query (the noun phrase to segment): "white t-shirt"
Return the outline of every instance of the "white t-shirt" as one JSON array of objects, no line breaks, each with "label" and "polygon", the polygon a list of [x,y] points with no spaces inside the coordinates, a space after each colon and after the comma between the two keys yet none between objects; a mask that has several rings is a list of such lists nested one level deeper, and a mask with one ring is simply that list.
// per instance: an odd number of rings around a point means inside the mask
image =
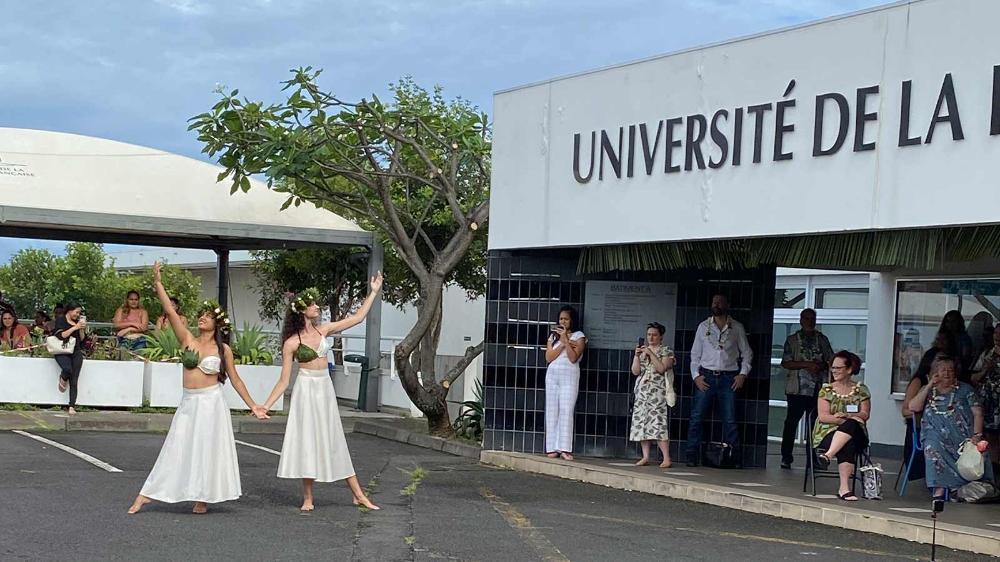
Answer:
[{"label": "white t-shirt", "polygon": [[[568,357],[565,349],[563,349],[557,358],[549,364],[553,366],[569,366],[578,367],[580,364],[571,362]],[[570,341],[577,341],[586,338],[585,334],[581,331],[576,331],[569,337]],[[558,349],[563,346],[561,340],[554,343],[554,348]]]}]

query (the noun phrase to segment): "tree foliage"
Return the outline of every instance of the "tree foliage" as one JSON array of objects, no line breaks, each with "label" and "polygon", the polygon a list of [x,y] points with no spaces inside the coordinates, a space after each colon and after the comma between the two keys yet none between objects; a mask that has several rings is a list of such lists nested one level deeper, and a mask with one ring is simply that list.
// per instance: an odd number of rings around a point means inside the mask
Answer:
[{"label": "tree foliage", "polygon": [[[6,265],[0,265],[0,288],[22,317],[30,317],[38,309],[50,311],[55,304],[73,301],[83,305],[91,321],[111,321],[116,309],[124,304],[128,290],[138,290],[152,320],[162,312],[159,303],[153,296],[151,270],[134,273],[117,271],[100,244],[76,242],[67,244],[64,255],[58,256],[46,250],[24,249],[16,253]],[[196,276],[175,266],[164,267],[164,278],[173,295],[177,297],[185,310],[194,310],[200,295],[200,281]]]},{"label": "tree foliage", "polygon": [[413,328],[395,349],[395,361],[408,395],[427,416],[433,430],[450,431],[445,400],[449,386],[482,349],[482,344],[469,348],[465,357],[446,374],[435,373],[434,363],[442,322],[441,308],[444,286],[457,283],[472,297],[485,291],[485,244],[489,205],[491,135],[488,117],[464,99],[446,100],[439,86],[428,92],[408,77],[390,85],[392,101],[384,102],[376,96],[349,103],[317,86],[319,72],[307,67],[293,71],[293,77],[284,83],[288,99],[271,105],[238,97],[239,91],[226,92],[210,111],[192,118],[191,128],[197,130],[205,151],[225,168],[218,179],[230,178],[232,193],[251,189],[250,176],[263,175],[271,189],[288,195],[284,208],[306,202],[339,214],[376,233],[386,247],[386,297],[397,303],[413,302],[419,316]]},{"label": "tree foliage", "polygon": [[252,252],[252,268],[259,290],[259,304],[262,317],[280,321],[284,316],[288,303],[288,292],[297,293],[310,287],[318,288],[324,303],[329,306],[334,317],[338,318],[353,312],[364,298],[367,288],[366,249],[353,247],[332,249],[267,250]]}]

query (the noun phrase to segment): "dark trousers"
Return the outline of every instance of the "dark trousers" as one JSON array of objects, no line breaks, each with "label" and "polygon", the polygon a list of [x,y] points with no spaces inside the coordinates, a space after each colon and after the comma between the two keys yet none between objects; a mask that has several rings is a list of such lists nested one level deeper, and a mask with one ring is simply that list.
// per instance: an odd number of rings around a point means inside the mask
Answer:
[{"label": "dark trousers", "polygon": [[68,382],[69,388],[69,407],[75,407],[78,393],[78,383],[84,357],[82,351],[78,349],[71,354],[55,355],[55,359],[62,371],[60,375],[61,379]]},{"label": "dark trousers", "polygon": [[696,387],[689,422],[688,440],[686,447],[686,456],[688,460],[699,459],[702,437],[702,423],[704,415],[715,402],[718,409],[718,415],[722,418],[723,426],[723,439],[725,443],[735,447],[738,443],[738,435],[735,412],[735,392],[731,389],[738,371],[717,374],[702,370],[701,374],[709,385],[709,389],[705,392]]},{"label": "dark trousers", "polygon": [[793,462],[794,439],[801,419],[805,414],[810,431],[805,435],[809,438],[817,413],[817,400],[816,396],[796,395],[786,395],[787,413],[782,434],[781,453],[782,462],[788,464]]},{"label": "dark trousers", "polygon": [[864,425],[852,419],[850,419],[841,424],[836,430],[829,433],[822,440],[817,448],[821,452],[828,450],[836,433],[846,433],[852,437],[836,454],[838,464],[847,463],[854,464],[858,453],[865,450],[868,446],[869,442],[867,433]]}]

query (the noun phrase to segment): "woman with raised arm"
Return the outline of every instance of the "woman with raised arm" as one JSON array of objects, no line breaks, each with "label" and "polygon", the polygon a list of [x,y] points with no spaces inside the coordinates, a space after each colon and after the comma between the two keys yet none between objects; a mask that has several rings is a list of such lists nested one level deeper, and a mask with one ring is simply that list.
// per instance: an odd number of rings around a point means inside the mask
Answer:
[{"label": "woman with raised arm", "polygon": [[282,333],[282,370],[278,381],[264,405],[267,410],[283,395],[289,384],[293,360],[297,360],[300,366],[293,390],[277,474],[279,478],[301,479],[303,483],[303,503],[300,509],[304,512],[313,511],[313,482],[332,482],[346,479],[353,495],[353,504],[375,510],[380,509],[368,499],[360,486],[352,463],[340,417],[337,399],[328,368],[327,355],[330,347],[326,337],[341,332],[362,322],[371,308],[375,298],[382,286],[383,279],[380,273],[370,280],[370,292],[358,312],[341,320],[318,325],[320,311],[318,290],[311,288],[294,297],[285,317]]},{"label": "woman with raised arm", "polygon": [[183,396],[158,457],[140,492],[127,513],[134,514],[153,500],[169,503],[195,501],[193,512],[199,514],[207,512],[207,504],[238,499],[241,494],[240,476],[230,414],[221,389],[227,378],[231,379],[235,390],[258,418],[267,419],[266,410],[253,401],[236,370],[232,351],[227,343],[231,330],[231,321],[223,308],[213,301],[205,301],[197,313],[198,335],[193,335],[172,306],[161,281],[160,266],[158,261],[154,266],[154,286],[172,328],[182,346]]}]

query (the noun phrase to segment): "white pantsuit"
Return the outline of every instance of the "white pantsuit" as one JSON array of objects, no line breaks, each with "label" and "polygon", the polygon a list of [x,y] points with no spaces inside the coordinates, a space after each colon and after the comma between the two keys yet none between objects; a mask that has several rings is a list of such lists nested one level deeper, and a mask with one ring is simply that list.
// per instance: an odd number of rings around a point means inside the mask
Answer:
[{"label": "white pantsuit", "polygon": [[[572,452],[574,436],[574,415],[579,386],[580,370],[579,364],[571,362],[564,349],[558,357],[548,365],[545,381],[546,400],[545,413],[545,452]],[[578,331],[569,336],[571,341],[576,341],[585,337],[583,333]],[[562,344],[558,341],[554,347],[559,348]]]}]

